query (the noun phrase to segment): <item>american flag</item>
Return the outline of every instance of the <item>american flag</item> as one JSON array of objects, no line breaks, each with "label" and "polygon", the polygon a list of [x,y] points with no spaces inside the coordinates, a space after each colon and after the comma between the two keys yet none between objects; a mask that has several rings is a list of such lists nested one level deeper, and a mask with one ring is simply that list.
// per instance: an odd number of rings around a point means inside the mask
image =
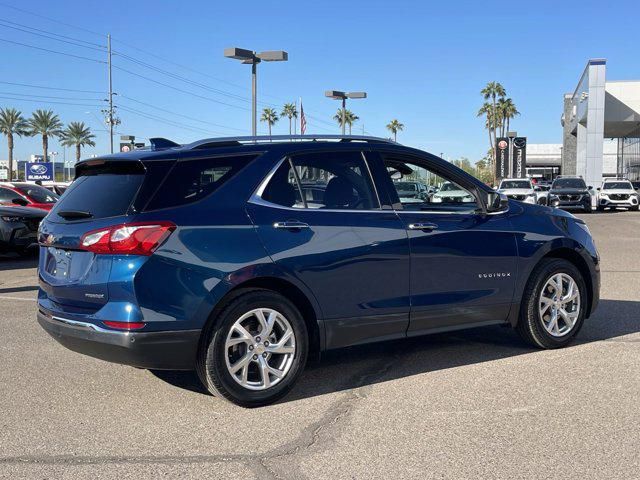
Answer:
[{"label": "american flag", "polygon": [[307,124],[306,119],[304,112],[304,110],[301,101],[300,106],[300,130],[302,135],[304,135],[306,131]]}]

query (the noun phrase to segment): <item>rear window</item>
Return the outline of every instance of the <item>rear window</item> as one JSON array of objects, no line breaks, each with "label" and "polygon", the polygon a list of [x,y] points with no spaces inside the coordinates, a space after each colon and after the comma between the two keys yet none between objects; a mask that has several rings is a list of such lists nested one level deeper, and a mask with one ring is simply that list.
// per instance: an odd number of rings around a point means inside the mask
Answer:
[{"label": "rear window", "polygon": [[115,168],[110,169],[102,168],[94,170],[86,169],[81,176],[74,181],[54,208],[53,213],[68,211],[90,212],[92,219],[102,218],[125,215],[142,184],[145,177],[144,168],[140,165],[139,167]]},{"label": "rear window", "polygon": [[180,206],[198,201],[208,196],[240,171],[258,155],[238,155],[229,157],[218,157],[202,159],[178,161],[153,196],[151,200],[144,209],[146,211]]}]

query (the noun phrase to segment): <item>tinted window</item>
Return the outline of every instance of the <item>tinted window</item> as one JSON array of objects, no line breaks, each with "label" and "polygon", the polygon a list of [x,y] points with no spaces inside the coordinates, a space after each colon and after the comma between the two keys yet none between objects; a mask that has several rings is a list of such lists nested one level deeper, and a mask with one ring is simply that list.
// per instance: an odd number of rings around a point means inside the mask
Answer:
[{"label": "tinted window", "polygon": [[57,194],[41,186],[33,184],[35,185],[16,185],[16,190],[29,197],[36,203],[52,204],[57,202],[59,198]]},{"label": "tinted window", "polygon": [[125,215],[144,179],[144,172],[138,173],[104,173],[84,175],[74,181],[54,208],[53,213],[65,211],[80,211],[89,212],[94,219]]},{"label": "tinted window", "polygon": [[21,198],[17,193],[7,188],[1,188],[0,186],[0,203],[5,204],[11,204],[13,199],[20,198]]},{"label": "tinted window", "polygon": [[[431,171],[420,165],[400,159],[392,158],[385,158],[385,165],[403,210],[422,211],[467,211],[474,210],[477,205],[476,198],[471,192],[450,179]],[[406,195],[404,188],[407,183],[414,183],[427,185],[427,189],[414,196]]]},{"label": "tinted window", "polygon": [[556,179],[553,184],[552,189],[567,188],[586,189],[586,185],[583,179],[577,178],[565,178],[561,179]]},{"label": "tinted window", "polygon": [[500,189],[530,189],[531,187],[531,183],[527,180],[513,180],[509,181],[503,181],[500,185]]},{"label": "tinted window", "polygon": [[379,203],[364,158],[360,152],[331,152],[300,155],[285,160],[273,176],[262,194],[264,200],[283,206],[298,208],[359,210],[378,209]]},{"label": "tinted window", "polygon": [[192,160],[178,161],[166,177],[164,181],[144,210],[151,210],[179,206],[198,201],[211,194],[236,174],[257,156],[254,155],[236,156]]}]

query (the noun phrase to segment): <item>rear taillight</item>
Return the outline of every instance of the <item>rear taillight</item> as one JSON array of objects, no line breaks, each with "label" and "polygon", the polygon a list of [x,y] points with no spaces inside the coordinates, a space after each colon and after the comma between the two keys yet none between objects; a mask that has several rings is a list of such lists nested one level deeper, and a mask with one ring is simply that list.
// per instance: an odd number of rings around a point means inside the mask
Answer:
[{"label": "rear taillight", "polygon": [[166,240],[176,227],[174,223],[162,221],[158,222],[121,224],[88,232],[81,237],[80,248],[98,254],[115,254],[150,255]]}]

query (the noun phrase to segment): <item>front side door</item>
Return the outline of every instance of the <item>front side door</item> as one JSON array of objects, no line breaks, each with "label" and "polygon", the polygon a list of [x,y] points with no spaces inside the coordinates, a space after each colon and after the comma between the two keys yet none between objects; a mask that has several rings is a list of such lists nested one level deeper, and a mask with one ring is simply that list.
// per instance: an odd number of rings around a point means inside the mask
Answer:
[{"label": "front side door", "polygon": [[327,347],[334,348],[368,341],[404,337],[409,321],[409,246],[407,232],[385,196],[381,201],[372,181],[364,151],[348,151],[299,154],[283,159],[267,182],[260,187],[248,205],[248,212],[269,255],[288,274],[293,275],[311,291],[321,307],[326,331]]},{"label": "front side door", "polygon": [[[507,214],[487,215],[480,210],[475,185],[465,183],[464,176],[452,174],[453,170],[427,158],[405,157],[381,153],[375,174],[386,187],[403,225],[408,233],[411,251],[411,307],[409,335],[464,325],[506,321],[511,305],[516,275],[516,242]],[[415,181],[426,184],[434,193],[418,198],[400,198],[395,184],[405,181]]]}]

